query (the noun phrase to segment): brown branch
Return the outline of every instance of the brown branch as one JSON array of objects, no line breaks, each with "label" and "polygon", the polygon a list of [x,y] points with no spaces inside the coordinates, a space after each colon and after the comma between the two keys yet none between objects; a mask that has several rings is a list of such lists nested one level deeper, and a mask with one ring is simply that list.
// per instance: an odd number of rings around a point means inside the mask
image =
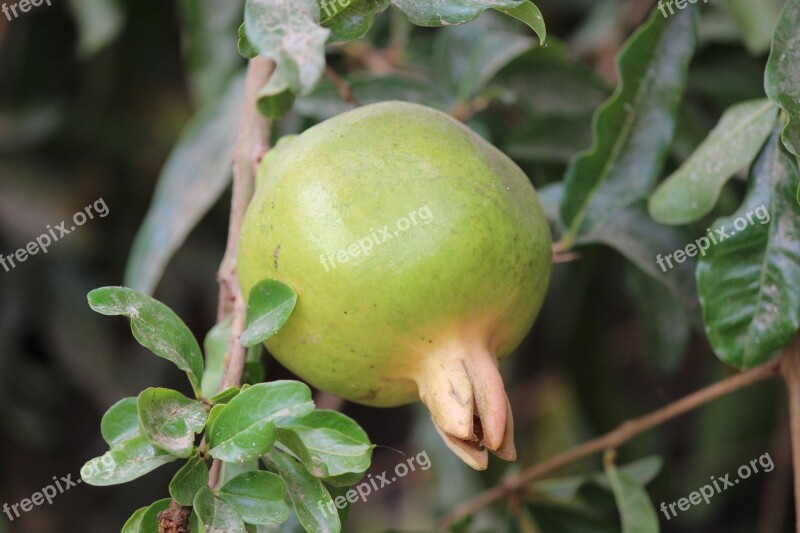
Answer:
[{"label": "brown branch", "polygon": [[[586,457],[606,450],[615,449],[634,437],[661,424],[718,398],[777,374],[780,366],[780,359],[778,359],[730,377],[693,393],[647,415],[623,423],[611,432],[566,451],[558,454],[547,460],[529,467],[515,476],[510,477],[474,498],[457,506],[453,511],[440,520],[439,527],[441,531],[446,531],[449,526],[487,506],[500,498],[523,489],[533,481],[553,471]],[[800,397],[798,397],[798,409],[800,409]]]},{"label": "brown branch", "polygon": [[[256,172],[261,159],[267,150],[271,124],[257,109],[257,93],[268,80],[274,69],[274,63],[269,59],[258,57],[249,61],[245,86],[244,101],[233,164],[233,189],[227,247],[217,275],[220,288],[218,312],[218,322],[231,316],[231,331],[220,391],[240,384],[246,360],[246,349],[237,341],[244,330],[246,317],[246,306],[238,284],[236,265],[239,236],[245,211],[253,195]],[[209,487],[215,488],[219,478],[220,464],[215,458],[210,469]]]},{"label": "brown branch", "polygon": [[787,388],[792,449],[796,526],[796,531],[800,533],[800,335],[798,335],[790,346],[786,348],[782,360],[781,371]]}]

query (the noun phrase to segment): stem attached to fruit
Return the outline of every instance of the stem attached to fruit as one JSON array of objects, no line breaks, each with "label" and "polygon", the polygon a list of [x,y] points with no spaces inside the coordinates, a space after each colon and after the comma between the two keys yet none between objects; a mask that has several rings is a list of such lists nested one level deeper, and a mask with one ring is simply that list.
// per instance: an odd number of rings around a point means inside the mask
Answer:
[{"label": "stem attached to fruit", "polygon": [[450,449],[470,467],[480,470],[486,469],[488,465],[488,450],[501,458],[512,461],[517,457],[513,439],[513,421],[509,403],[493,352],[480,343],[451,342],[439,348],[435,356],[427,359],[427,363],[416,379],[422,401],[428,407],[437,430]]}]

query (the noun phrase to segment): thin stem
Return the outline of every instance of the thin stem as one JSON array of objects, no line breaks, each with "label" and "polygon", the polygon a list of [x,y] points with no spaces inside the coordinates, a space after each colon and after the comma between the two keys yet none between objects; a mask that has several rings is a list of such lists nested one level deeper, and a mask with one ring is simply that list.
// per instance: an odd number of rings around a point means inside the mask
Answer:
[{"label": "thin stem", "polygon": [[[249,60],[245,88],[244,101],[233,164],[233,189],[227,247],[217,275],[220,288],[218,312],[218,322],[231,315],[231,331],[220,391],[240,384],[246,360],[246,349],[237,341],[244,329],[246,317],[246,306],[238,284],[236,266],[239,236],[245,211],[253,195],[256,172],[261,159],[267,150],[271,124],[257,110],[257,93],[268,80],[275,66],[271,60],[261,57]],[[218,482],[221,463],[215,458],[210,469],[209,487],[214,488]]]},{"label": "thin stem", "polygon": [[[777,374],[780,366],[780,359],[778,359],[730,377],[693,393],[647,415],[623,423],[613,431],[564,452],[560,453],[545,461],[531,466],[518,474],[505,480],[474,498],[456,507],[452,512],[440,520],[440,531],[446,531],[449,526],[474,513],[508,494],[521,490],[533,481],[553,471],[591,455],[610,449],[615,449],[634,437],[663,423],[723,396]],[[800,410],[800,395],[797,402]]]},{"label": "thin stem", "polygon": [[787,388],[788,398],[793,469],[796,524],[796,531],[800,533],[800,335],[798,335],[793,342],[785,351],[782,360],[781,371]]}]

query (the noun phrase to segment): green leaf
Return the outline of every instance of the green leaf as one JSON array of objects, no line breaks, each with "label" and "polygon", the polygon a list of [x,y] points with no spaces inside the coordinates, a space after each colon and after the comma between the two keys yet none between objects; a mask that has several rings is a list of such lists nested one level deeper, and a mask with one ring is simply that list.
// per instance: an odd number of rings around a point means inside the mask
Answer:
[{"label": "green leaf", "polygon": [[691,6],[666,20],[656,9],[649,19],[625,44],[617,60],[621,80],[616,92],[596,111],[594,119],[594,143],[592,148],[578,156],[569,167],[565,179],[565,194],[560,213],[568,232],[567,241],[645,196],[660,173],[674,133],[678,105],[686,82],[688,67],[696,42],[696,8]]},{"label": "green leaf", "polygon": [[433,0],[422,2],[415,0],[392,0],[392,5],[406,17],[409,21],[418,26],[435,27],[461,24],[472,21],[489,8],[499,8],[512,9],[517,8],[527,2],[527,0]]},{"label": "green leaf", "polygon": [[193,504],[194,511],[202,522],[205,529],[205,533],[246,533],[245,525],[238,513],[230,506],[216,497],[208,487],[202,487],[196,494]]},{"label": "green leaf", "polygon": [[685,358],[690,332],[690,326],[685,310],[675,296],[665,285],[628,263],[626,270],[626,284],[633,302],[649,360],[661,373],[670,375],[679,370]]},{"label": "green leaf", "polygon": [[372,446],[367,435],[354,420],[336,411],[324,410],[316,410],[303,417],[281,422],[280,426],[291,431],[297,438],[287,437],[285,432],[279,432],[279,442],[297,456],[315,477],[327,478],[349,473],[361,474],[369,468],[371,459]]},{"label": "green leaf", "polygon": [[250,347],[261,343],[279,331],[289,318],[295,306],[297,299],[297,295],[290,287],[279,281],[270,279],[265,279],[256,284],[251,290],[248,299],[246,327],[239,340],[243,346]]},{"label": "green leaf", "polygon": [[391,0],[319,0],[321,16],[321,25],[331,31],[328,41],[330,43],[338,43],[358,39],[364,35],[373,24],[376,16],[386,10]]},{"label": "green leaf", "polygon": [[152,294],[168,262],[195,226],[221,196],[230,181],[231,163],[241,113],[244,76],[237,76],[228,86],[224,96],[203,109],[192,118],[182,132],[161,172],[150,208],[132,246],[125,271],[124,284],[147,294]]},{"label": "green leaf", "polygon": [[183,321],[170,309],[160,302],[148,296],[124,287],[106,287],[91,291],[88,296],[89,306],[102,315],[115,316],[121,315],[130,318],[131,329],[136,340],[155,354],[172,362],[187,374],[195,392],[199,394],[199,386],[203,371],[203,359],[196,339]]},{"label": "green leaf", "polygon": [[726,111],[715,128],[685,163],[661,184],[649,199],[649,210],[652,217],[662,223],[676,225],[688,223],[700,219],[714,208],[723,186],[737,172],[749,165],[761,150],[773,127],[777,114],[777,108],[766,98],[735,105]]},{"label": "green leaf", "polygon": [[534,3],[528,0],[523,2],[519,6],[512,8],[496,8],[501,12],[519,20],[527,25],[536,33],[539,38],[540,44],[544,44],[546,39],[546,26],[540,10]]},{"label": "green leaf", "polygon": [[282,418],[303,416],[313,411],[314,407],[310,390],[305,384],[294,381],[276,381],[254,385],[244,390],[222,408],[207,432],[207,436],[210,447],[209,453],[214,457],[229,462],[246,462],[257,458],[267,452],[275,442],[275,422]]},{"label": "green leaf", "polygon": [[140,436],[139,423],[136,404],[138,398],[129,397],[121,400],[112,406],[104,415],[101,421],[101,433],[105,441],[112,448],[119,445],[128,440]]},{"label": "green leaf", "polygon": [[244,23],[242,23],[238,30],[238,40],[237,45],[240,55],[247,59],[251,59],[257,57],[259,53],[258,49],[252,44],[247,35]]},{"label": "green leaf", "polygon": [[269,472],[261,471],[253,471],[238,475],[226,483],[218,492],[218,497],[235,509],[246,523],[260,525],[282,524],[289,518],[289,508],[285,502],[286,484],[279,476]]},{"label": "green leaf", "polygon": [[155,446],[178,457],[186,458],[192,454],[196,434],[202,433],[206,423],[207,415],[204,404],[198,401],[190,399],[177,391],[161,388],[149,388],[141,392],[137,400],[137,409],[142,435]]},{"label": "green leaf", "polygon": [[195,456],[190,458],[187,462],[174,476],[169,485],[169,493],[176,502],[184,506],[191,506],[199,489],[208,485],[209,479],[209,470],[204,460],[200,456]]},{"label": "green leaf", "polygon": [[697,269],[698,286],[708,338],[717,356],[726,363],[741,368],[750,367],[763,362],[777,350],[787,345],[800,328],[800,204],[795,200],[799,177],[796,167],[782,151],[776,134],[766,146],[752,170],[750,188],[744,202],[737,212],[713,223],[724,232],[718,235],[719,241],[700,262]]},{"label": "green leaf", "polygon": [[276,470],[286,483],[289,495],[292,501],[299,520],[306,531],[317,533],[339,533],[341,529],[341,523],[337,509],[328,491],[322,481],[312,476],[304,466],[291,457],[274,449],[265,456],[266,463]]},{"label": "green leaf", "polygon": [[78,34],[78,55],[83,59],[89,58],[107,46],[119,36],[124,27],[125,15],[121,3],[116,0],[69,0],[69,7],[77,24]]},{"label": "green leaf", "polygon": [[770,50],[770,41],[783,4],[785,0],[762,0],[756,3],[749,0],[727,0],[723,6],[730,12],[738,26],[747,48],[754,55],[761,55]]},{"label": "green leaf", "polygon": [[247,0],[245,6],[245,28],[246,38],[261,55],[272,59],[276,65],[275,71],[259,94],[259,110],[270,118],[276,118],[290,107],[295,95],[308,93],[319,80],[325,68],[325,44],[331,31],[318,25],[320,15],[317,0]]},{"label": "green leaf", "polygon": [[439,88],[446,88],[455,95],[457,101],[468,102],[486,90],[487,85],[503,67],[520,55],[536,46],[536,41],[529,37],[508,31],[500,18],[487,16],[467,25],[445,28],[437,32],[432,51],[432,69]]},{"label": "green leaf", "polygon": [[558,504],[550,502],[533,502],[526,504],[540,532],[553,533],[619,533],[619,528],[609,523],[598,513],[590,508],[573,504]]},{"label": "green leaf", "polygon": [[[606,490],[612,490],[606,472],[602,471],[541,481],[536,484],[536,490],[556,500],[569,501],[577,498],[579,490],[588,484],[592,484]],[[642,486],[649,483],[656,477],[663,467],[663,460],[657,456],[649,456],[618,467],[618,471]]]},{"label": "green leaf", "polygon": [[795,155],[800,157],[800,67],[800,44],[800,0],[788,0],[784,7],[773,35],[772,46],[765,73],[765,86],[766,92],[770,99],[784,110],[789,118],[788,122],[782,136],[785,146]]},{"label": "green leaf", "polygon": [[149,507],[142,507],[135,511],[127,521],[126,521],[121,530],[121,533],[139,533],[143,516]]},{"label": "green leaf", "polygon": [[242,61],[235,44],[229,37],[241,24],[244,0],[233,0],[220,3],[215,0],[180,0],[179,10],[185,54],[188,65],[189,88],[196,107],[202,107],[210,104],[223,94],[230,81],[241,68]]},{"label": "green leaf", "polygon": [[104,486],[125,483],[142,476],[163,465],[174,461],[179,458],[155,447],[142,436],[139,436],[128,440],[101,456],[86,463],[81,470],[81,477],[86,483],[96,486]]},{"label": "green leaf", "polygon": [[647,493],[638,482],[616,468],[611,460],[606,459],[605,464],[605,469],[620,512],[622,524],[622,533],[657,533],[659,529],[658,517]]},{"label": "green leaf", "polygon": [[219,404],[226,404],[233,398],[239,394],[241,390],[239,387],[231,387],[209,398],[209,402],[214,405]]},{"label": "green leaf", "polygon": [[695,274],[696,257],[686,256],[682,262],[675,261],[667,263],[664,257],[684,248],[688,245],[696,242],[696,235],[689,236],[683,229],[659,224],[648,215],[643,205],[637,204],[617,213],[605,223],[593,229],[578,239],[577,244],[601,243],[610,246],[622,254],[643,271],[670,289],[672,293],[683,305],[693,323],[701,325],[701,317],[696,289]]},{"label": "green leaf", "polygon": [[218,323],[209,331],[204,340],[205,366],[201,387],[202,396],[205,398],[210,398],[218,393],[224,372],[224,363],[228,352],[231,329],[231,319],[228,317]]},{"label": "green leaf", "polygon": [[158,514],[170,507],[171,499],[167,498],[159,500],[148,507],[145,510],[141,517],[141,522],[137,533],[160,533]]}]

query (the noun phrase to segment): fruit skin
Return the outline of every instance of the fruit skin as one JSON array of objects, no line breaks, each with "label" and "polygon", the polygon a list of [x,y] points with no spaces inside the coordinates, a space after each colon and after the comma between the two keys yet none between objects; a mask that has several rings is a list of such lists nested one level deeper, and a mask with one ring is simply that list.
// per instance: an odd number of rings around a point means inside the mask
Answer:
[{"label": "fruit skin", "polygon": [[[492,401],[471,397],[498,388],[505,399],[496,362],[516,348],[529,330],[545,296],[551,269],[551,236],[535,192],[527,177],[508,157],[448,115],[416,104],[388,102],[361,107],[330,119],[296,137],[284,138],[262,163],[255,194],[246,214],[239,243],[238,274],[244,298],[258,281],[270,277],[286,283],[298,293],[297,307],[283,329],[265,343],[275,358],[312,385],[355,402],[375,406],[393,406],[413,402],[422,394],[438,425],[451,435],[474,440],[472,409],[498,411],[502,400],[496,395]],[[494,441],[502,437],[502,428],[494,430]],[[463,361],[478,361],[473,368]]]}]

